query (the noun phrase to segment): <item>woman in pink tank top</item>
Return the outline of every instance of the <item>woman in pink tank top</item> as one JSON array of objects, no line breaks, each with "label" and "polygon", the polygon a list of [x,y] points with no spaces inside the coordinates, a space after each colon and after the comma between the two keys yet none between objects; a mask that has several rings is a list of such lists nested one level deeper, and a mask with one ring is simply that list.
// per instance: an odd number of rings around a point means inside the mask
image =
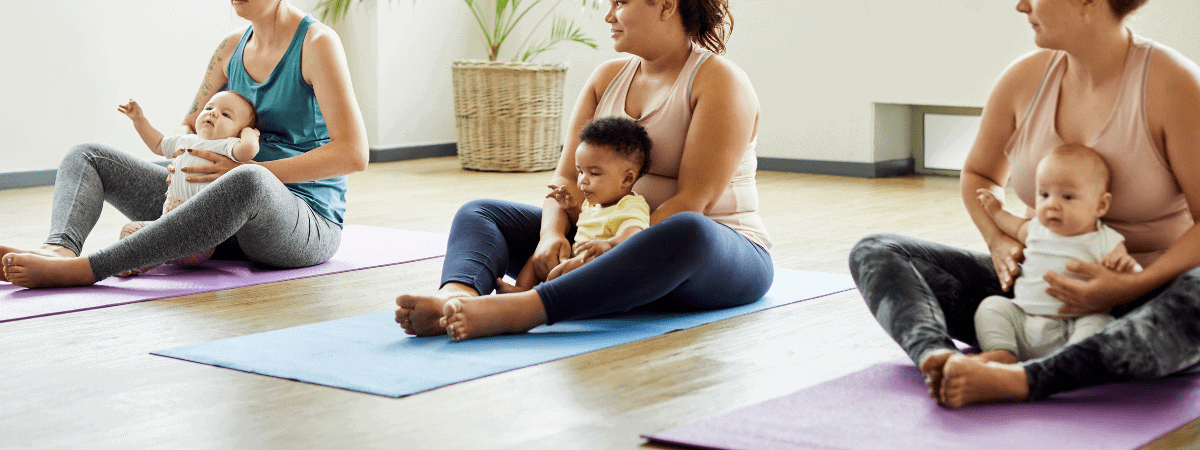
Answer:
[{"label": "woman in pink tank top", "polygon": [[579,131],[592,119],[620,115],[638,120],[652,139],[649,170],[633,188],[648,200],[651,226],[573,271],[524,292],[490,295],[505,274],[515,277],[528,259],[541,279],[561,261],[572,258],[570,222],[561,207],[551,198],[541,208],[513,202],[480,199],[463,206],[454,219],[444,264],[441,290],[431,295],[400,295],[396,319],[407,333],[419,336],[446,334],[457,340],[500,334],[524,332],[542,324],[621,312],[647,304],[657,309],[693,310],[735,307],[759,300],[771,286],[773,277],[768,235],[757,212],[755,139],[760,105],[746,75],[730,61],[718,56],[733,25],[726,0],[633,0],[612,2],[604,20],[611,25],[615,50],[634,55],[605,63],[595,70],[578,99],[560,162],[550,184],[569,188],[578,197],[575,155]]},{"label": "woman in pink tank top", "polygon": [[[1018,0],[1017,11],[1028,17],[1040,49],[1017,60],[1001,75],[985,107],[981,127],[962,173],[962,194],[965,205],[992,252],[988,256],[895,235],[871,235],[856,244],[850,258],[852,274],[872,311],[925,374],[933,396],[951,408],[975,403],[1036,400],[1055,393],[1105,383],[1164,376],[1200,363],[1200,234],[1193,211],[1200,211],[1200,134],[1200,68],[1179,53],[1132,33],[1124,20],[1148,0]],[[1035,200],[1034,172],[1041,157],[1063,143],[1083,144],[1096,150],[1111,168],[1112,207],[1101,220],[1124,236],[1129,251],[1146,269],[1138,273],[1119,273],[1097,265],[1074,261],[1065,266],[1085,281],[1049,271],[1044,278],[1050,285],[1046,292],[1066,304],[1059,313],[1073,314],[1111,311],[1118,319],[1095,335],[1042,357],[1015,364],[1001,364],[989,353],[961,356],[950,338],[976,344],[973,316],[980,300],[992,295],[1009,295],[1014,277],[1020,275],[1023,245],[1000,231],[977,200],[977,190],[988,190],[1001,199],[1008,179],[1021,201],[1031,208]]]}]

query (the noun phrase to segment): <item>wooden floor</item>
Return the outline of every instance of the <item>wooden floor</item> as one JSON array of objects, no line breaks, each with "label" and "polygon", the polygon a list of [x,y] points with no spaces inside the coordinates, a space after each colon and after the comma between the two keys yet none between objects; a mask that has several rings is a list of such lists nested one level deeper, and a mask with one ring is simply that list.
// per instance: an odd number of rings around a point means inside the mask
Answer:
[{"label": "wooden floor", "polygon": [[[881,330],[855,291],[842,293],[396,399],[256,375],[150,355],[150,351],[393,309],[396,294],[436,289],[441,258],[426,261],[0,324],[0,448],[455,448],[478,449],[539,448],[633,448],[646,445],[640,436],[786,394],[905,354]],[[767,172],[758,173],[763,216],[772,235],[775,265],[793,269],[848,273],[846,257],[855,240],[870,232],[889,231],[979,250],[985,249],[960,204],[956,179],[909,177],[876,180]],[[538,203],[550,174],[500,174],[463,171],[453,157],[371,165],[367,172],[351,176],[347,223],[446,233],[456,207],[469,200],[484,197]],[[48,228],[52,187],[0,190],[0,243],[19,245],[39,244]],[[123,217],[106,210],[84,252],[115,242]],[[1195,447],[1200,440],[1199,420],[1150,445],[1159,448]]]}]

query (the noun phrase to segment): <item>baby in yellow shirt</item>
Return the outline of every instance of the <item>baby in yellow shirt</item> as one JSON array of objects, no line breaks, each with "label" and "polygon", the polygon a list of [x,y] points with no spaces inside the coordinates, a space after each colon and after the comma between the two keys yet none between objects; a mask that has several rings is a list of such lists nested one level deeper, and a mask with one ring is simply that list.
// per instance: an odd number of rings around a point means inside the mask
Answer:
[{"label": "baby in yellow shirt", "polygon": [[644,128],[631,118],[605,117],[590,122],[580,132],[580,144],[576,150],[575,159],[578,176],[577,185],[584,197],[581,202],[563,186],[548,185],[552,190],[545,198],[554,198],[567,213],[577,230],[572,249],[573,257],[561,263],[549,272],[546,280],[537,280],[531,262],[526,262],[513,287],[502,280],[497,284],[500,292],[517,292],[532,289],[538,282],[551,280],[567,273],[589,262],[649,226],[649,207],[646,200],[632,191],[634,184],[650,168],[649,154],[652,144]]}]

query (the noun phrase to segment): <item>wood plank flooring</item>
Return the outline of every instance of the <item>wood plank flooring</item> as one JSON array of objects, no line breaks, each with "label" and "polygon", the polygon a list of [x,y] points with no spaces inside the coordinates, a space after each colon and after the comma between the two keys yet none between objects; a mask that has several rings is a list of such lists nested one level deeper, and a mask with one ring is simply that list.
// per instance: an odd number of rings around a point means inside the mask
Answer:
[{"label": "wood plank flooring", "polygon": [[[478,449],[541,448],[632,448],[649,446],[639,436],[746,406],[857,371],[873,363],[905,357],[873,319],[856,291],[842,293],[396,399],[290,381],[149,355],[150,351],[392,309],[398,293],[430,291],[437,287],[441,258],[399,265],[0,324],[0,448],[455,448]],[[870,180],[827,176],[759,172],[763,216],[773,237],[776,266],[847,274],[846,257],[855,240],[871,232],[889,231],[979,250],[984,248],[960,204],[956,179],[909,177]],[[446,233],[458,205],[475,198],[499,198],[538,204],[549,175],[480,173],[461,170],[453,157],[371,165],[367,172],[351,176],[347,222]],[[0,190],[0,243],[24,245],[39,244],[48,228],[52,187]],[[113,243],[124,218],[107,209],[84,251]],[[1151,444],[1156,448],[1195,447],[1200,440],[1199,420]]]}]

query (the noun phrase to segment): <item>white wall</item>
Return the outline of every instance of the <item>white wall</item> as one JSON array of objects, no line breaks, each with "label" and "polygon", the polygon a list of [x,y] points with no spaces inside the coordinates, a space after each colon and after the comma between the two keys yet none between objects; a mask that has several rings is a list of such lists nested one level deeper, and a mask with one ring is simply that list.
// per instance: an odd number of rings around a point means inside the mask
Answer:
[{"label": "white wall", "polygon": [[0,60],[4,61],[0,84],[0,135],[0,172],[55,168],[70,145],[87,141],[107,143],[143,157],[162,159],[145,148],[127,118],[116,110],[117,105],[131,98],[137,99],[155,126],[168,132],[181,122],[201,81],[206,65],[220,37],[234,28],[230,5],[210,1],[169,2],[120,0],[100,2],[84,0],[47,0],[6,3],[6,24],[0,28],[0,40],[7,44],[0,49]]},{"label": "white wall", "polygon": [[[1015,0],[732,0],[736,24],[727,56],[747,71],[762,101],[759,154],[766,157],[847,162],[873,162],[898,157],[891,151],[876,151],[874,103],[982,106],[994,80],[1011,60],[1035,48],[1025,17],[1014,10]],[[13,44],[0,50],[6,69],[0,72],[0,130],[6,138],[0,145],[0,172],[53,168],[70,145],[86,141],[104,142],[153,159],[125,118],[114,110],[118,103],[131,97],[140,100],[154,125],[170,130],[185,114],[218,38],[244,24],[225,2],[43,0],[9,4],[7,25],[0,28],[0,38]],[[366,0],[354,7],[349,21],[336,27],[343,36],[373,149],[455,141],[449,61],[485,57],[478,30],[462,2],[454,0]],[[1173,47],[1194,60],[1200,60],[1200,4],[1194,0],[1154,0],[1131,21],[1138,32]],[[600,45],[599,51],[568,43],[540,57],[540,61],[565,61],[570,65],[564,96],[565,110],[570,112],[589,73],[600,62],[620,55],[612,51],[602,11],[579,16]],[[577,1],[564,1],[563,12],[581,15]],[[306,10],[316,0],[292,0]]]}]

